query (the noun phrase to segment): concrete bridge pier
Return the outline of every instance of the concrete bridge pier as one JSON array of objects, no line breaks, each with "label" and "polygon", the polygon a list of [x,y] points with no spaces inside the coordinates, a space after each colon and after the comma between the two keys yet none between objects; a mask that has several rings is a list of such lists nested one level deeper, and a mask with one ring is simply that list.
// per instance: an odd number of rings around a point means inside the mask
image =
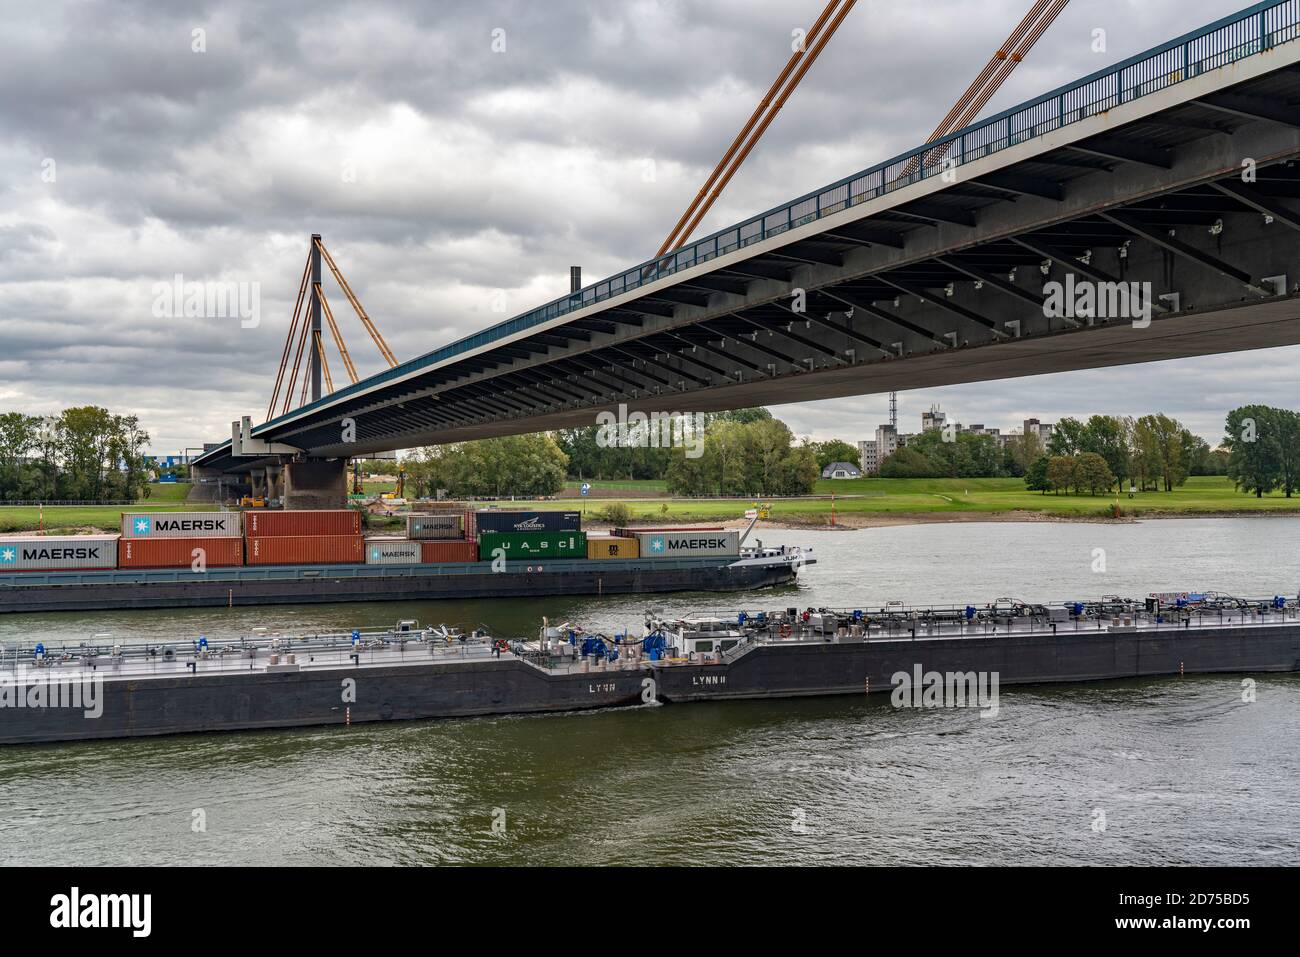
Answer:
[{"label": "concrete bridge pier", "polygon": [[283,467],[279,465],[266,466],[265,472],[266,478],[266,493],[268,499],[282,499],[284,492],[284,476]]},{"label": "concrete bridge pier", "polygon": [[251,470],[250,477],[253,496],[268,499],[283,498],[283,467],[279,465],[270,465],[263,467],[258,467]]},{"label": "concrete bridge pier", "polygon": [[308,459],[288,462],[282,466],[283,484],[282,502],[285,509],[335,509],[347,507],[347,459]]}]

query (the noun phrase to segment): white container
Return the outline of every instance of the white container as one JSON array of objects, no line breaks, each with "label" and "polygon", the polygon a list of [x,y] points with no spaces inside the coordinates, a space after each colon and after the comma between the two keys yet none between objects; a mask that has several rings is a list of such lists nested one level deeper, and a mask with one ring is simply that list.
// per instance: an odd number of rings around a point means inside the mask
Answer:
[{"label": "white container", "polygon": [[209,538],[242,537],[241,512],[168,512],[146,512],[122,513],[122,537],[135,539],[160,538]]},{"label": "white container", "polygon": [[367,539],[365,543],[365,560],[367,564],[396,565],[417,564],[422,561],[421,543],[417,541],[385,539]]},{"label": "white container", "polygon": [[118,535],[97,535],[92,536],[29,536],[0,538],[0,573],[15,571],[41,571],[113,569],[117,566]]},{"label": "white container", "polygon": [[638,540],[641,558],[724,557],[739,556],[739,532],[735,530],[718,531],[688,531],[678,532],[664,531],[635,533]]}]

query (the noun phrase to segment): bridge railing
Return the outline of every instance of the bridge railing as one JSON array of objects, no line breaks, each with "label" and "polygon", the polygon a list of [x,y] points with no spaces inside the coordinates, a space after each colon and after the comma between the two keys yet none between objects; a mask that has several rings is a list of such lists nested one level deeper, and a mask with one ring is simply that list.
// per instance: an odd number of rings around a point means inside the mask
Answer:
[{"label": "bridge railing", "polygon": [[[726,254],[992,154],[1296,39],[1300,32],[1300,0],[1265,0],[1209,25],[1011,109],[666,254],[331,394],[330,401],[371,387],[629,291]],[[281,420],[273,419],[261,429]]]}]

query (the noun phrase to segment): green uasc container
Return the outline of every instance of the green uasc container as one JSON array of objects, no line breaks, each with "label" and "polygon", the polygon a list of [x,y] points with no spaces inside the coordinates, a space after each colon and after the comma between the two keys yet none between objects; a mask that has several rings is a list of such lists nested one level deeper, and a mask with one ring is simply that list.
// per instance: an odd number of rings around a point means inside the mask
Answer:
[{"label": "green uasc container", "polygon": [[495,549],[504,549],[506,560],[528,560],[585,559],[587,555],[586,533],[573,531],[541,531],[537,532],[482,532],[479,538],[479,557],[481,561],[493,561]]}]

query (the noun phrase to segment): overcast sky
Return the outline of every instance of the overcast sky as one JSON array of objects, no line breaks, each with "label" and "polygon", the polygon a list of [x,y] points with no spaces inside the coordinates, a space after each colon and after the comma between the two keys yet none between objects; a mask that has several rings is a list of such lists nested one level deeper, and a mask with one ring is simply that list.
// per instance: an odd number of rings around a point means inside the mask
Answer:
[{"label": "overcast sky", "polygon": [[[0,408],[43,414],[86,402],[139,414],[160,452],[224,438],[237,415],[264,416],[311,232],[319,232],[399,359],[407,359],[567,292],[568,265],[580,263],[589,282],[650,257],[789,55],[792,29],[810,26],[823,0],[639,0],[635,2],[284,2],[262,5],[218,2],[5,4],[0,49]],[[719,228],[921,143],[1030,5],[1029,0],[861,0],[706,221],[702,231]],[[957,420],[1008,428],[1031,414],[1049,422],[1068,414],[1168,412],[1217,442],[1226,409],[1249,400],[1300,407],[1296,348],[902,393],[902,426],[914,432],[922,411],[937,402]],[[1000,110],[1239,9],[1243,0],[1075,0],[987,109]],[[186,280],[258,283],[261,322],[246,329],[237,318],[155,317],[156,285],[180,273]],[[801,435],[866,439],[886,414],[885,396],[773,407]],[[382,359],[328,280],[326,289],[362,376],[383,369]],[[1091,51],[1096,28],[1106,29],[1107,52]],[[503,289],[506,314],[492,311]]]}]

